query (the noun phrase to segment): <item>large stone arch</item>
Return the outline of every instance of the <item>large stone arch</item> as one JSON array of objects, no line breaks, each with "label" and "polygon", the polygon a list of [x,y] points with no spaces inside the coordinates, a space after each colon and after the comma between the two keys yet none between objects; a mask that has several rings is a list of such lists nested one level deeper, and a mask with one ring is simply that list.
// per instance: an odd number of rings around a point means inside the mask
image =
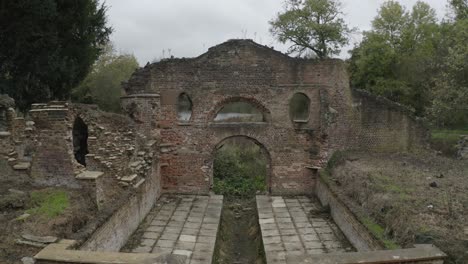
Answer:
[{"label": "large stone arch", "polygon": [[245,135],[230,135],[223,138],[213,145],[212,150],[210,154],[210,158],[209,162],[210,170],[209,172],[210,176],[210,190],[213,184],[214,179],[214,160],[218,150],[224,143],[231,139],[237,138],[241,138],[246,139],[251,142],[260,147],[263,154],[267,160],[267,167],[266,184],[268,193],[271,193],[272,166],[272,160],[270,152],[264,143],[263,143],[258,140],[253,136]]}]

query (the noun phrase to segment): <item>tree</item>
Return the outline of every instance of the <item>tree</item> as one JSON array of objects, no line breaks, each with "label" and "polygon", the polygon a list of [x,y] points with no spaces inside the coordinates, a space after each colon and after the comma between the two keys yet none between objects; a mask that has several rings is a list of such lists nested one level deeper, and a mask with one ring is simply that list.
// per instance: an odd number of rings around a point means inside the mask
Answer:
[{"label": "tree", "polygon": [[441,71],[434,77],[435,85],[432,90],[433,94],[432,105],[430,109],[430,115],[437,125],[447,127],[460,127],[465,128],[468,123],[468,49],[467,42],[468,44],[468,19],[463,19],[451,24],[446,25],[448,28],[444,35],[447,42],[447,51],[440,58],[441,62]]},{"label": "tree", "polygon": [[104,52],[93,66],[92,70],[90,73],[80,85],[73,90],[72,94],[72,98],[75,102],[88,103],[95,103],[102,109],[108,111],[119,112],[120,110],[121,83],[129,79],[131,75],[138,67],[138,63],[135,57],[130,54],[117,54],[111,44],[105,46]]},{"label": "tree", "polygon": [[394,48],[397,48],[400,44],[405,26],[408,24],[409,16],[406,10],[398,2],[394,1],[388,1],[384,2],[378,12],[378,16],[372,21],[373,32],[377,34],[382,35],[388,43],[390,45]]},{"label": "tree", "polygon": [[350,67],[352,86],[368,90],[375,94],[387,97],[392,100],[406,105],[414,109],[418,115],[424,115],[427,108],[430,104],[430,88],[433,82],[432,78],[437,71],[435,55],[441,40],[440,31],[437,21],[435,11],[426,3],[418,1],[409,12],[396,1],[387,1],[381,7],[377,16],[372,22],[372,29],[364,34],[363,41],[353,49],[349,63]]},{"label": "tree", "polygon": [[97,0],[19,0],[12,1],[0,0],[0,93],[7,93],[15,99],[20,109],[24,111],[34,102],[42,102],[52,99],[64,100],[69,98],[71,89],[84,79],[90,68],[101,52],[101,47],[107,43],[112,29],[106,25],[106,7]]},{"label": "tree", "polygon": [[309,50],[313,52],[320,58],[324,58],[339,54],[340,48],[348,43],[348,39],[351,32],[347,25],[342,17],[341,4],[338,0],[287,0],[287,5],[283,13],[279,13],[277,17],[270,22],[271,27],[270,32],[282,43],[292,42],[292,45],[287,52],[292,53],[296,52],[300,55]]},{"label": "tree", "polygon": [[450,0],[449,3],[451,5],[449,5],[454,15],[454,19],[457,20],[468,19],[468,0]]}]

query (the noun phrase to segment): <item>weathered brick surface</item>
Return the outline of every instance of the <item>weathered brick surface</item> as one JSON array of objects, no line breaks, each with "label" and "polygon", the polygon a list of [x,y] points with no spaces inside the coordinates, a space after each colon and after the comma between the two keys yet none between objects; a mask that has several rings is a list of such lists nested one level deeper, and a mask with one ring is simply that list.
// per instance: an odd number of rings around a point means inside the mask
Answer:
[{"label": "weathered brick surface", "polygon": [[[321,166],[335,150],[364,147],[379,150],[407,150],[418,142],[413,139],[418,137],[419,131],[412,119],[406,118],[406,114],[395,108],[382,107],[379,101],[352,92],[344,63],[338,60],[315,61],[292,58],[248,40],[232,40],[209,49],[207,53],[192,59],[171,59],[148,65],[136,72],[124,87],[127,96],[122,98],[122,106],[147,134],[161,134],[161,171],[164,192],[207,193],[212,182],[213,154],[217,146],[227,138],[240,136],[250,138],[267,150],[271,163],[268,183],[272,193],[285,194],[297,194],[310,192],[313,188],[315,179],[306,166]],[[232,101],[244,101],[250,103],[263,113],[266,121],[262,123],[222,124],[216,123],[212,120],[223,106]],[[292,123],[289,114],[289,101],[296,92],[304,93],[311,100],[309,120],[305,123]],[[189,122],[178,122],[176,109],[177,99],[181,93],[187,93],[193,104],[193,111]]]}]

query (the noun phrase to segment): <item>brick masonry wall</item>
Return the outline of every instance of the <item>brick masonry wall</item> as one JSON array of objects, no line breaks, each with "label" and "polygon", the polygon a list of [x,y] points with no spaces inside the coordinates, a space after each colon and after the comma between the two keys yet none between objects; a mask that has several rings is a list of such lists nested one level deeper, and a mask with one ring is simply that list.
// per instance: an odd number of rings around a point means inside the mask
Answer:
[{"label": "brick masonry wall", "polygon": [[[392,150],[406,150],[416,142],[409,137],[418,134],[412,121],[399,114],[398,110],[381,108],[364,99],[357,105],[357,98],[350,89],[345,64],[338,60],[317,61],[292,58],[248,40],[232,40],[209,49],[207,53],[192,59],[171,59],[148,65],[138,70],[124,86],[126,96],[122,98],[123,108],[139,125],[146,135],[160,135],[161,171],[164,192],[205,193],[211,188],[214,150],[224,139],[232,137],[247,137],[259,144],[269,153],[271,170],[268,185],[273,194],[296,194],[311,193],[316,179],[306,166],[322,166],[335,150],[361,147],[378,150],[385,150],[392,146]],[[262,123],[217,123],[212,120],[223,106],[232,101],[242,101],[250,103],[263,113],[266,121]],[[292,123],[289,113],[289,102],[295,93],[303,93],[310,99],[309,118],[305,123]],[[193,104],[193,111],[190,120],[182,122],[177,119],[177,97],[183,93],[188,94]]]}]

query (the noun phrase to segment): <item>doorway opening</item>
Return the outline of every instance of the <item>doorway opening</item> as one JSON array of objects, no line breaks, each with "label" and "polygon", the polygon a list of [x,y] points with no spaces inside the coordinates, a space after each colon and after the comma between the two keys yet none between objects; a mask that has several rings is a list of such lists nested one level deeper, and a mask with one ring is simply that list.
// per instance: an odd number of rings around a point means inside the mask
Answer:
[{"label": "doorway opening", "polygon": [[215,150],[213,166],[213,192],[224,195],[224,199],[220,225],[215,249],[214,262],[218,264],[231,263],[252,263],[261,264],[266,263],[256,204],[256,195],[267,193],[270,167],[270,161],[268,153],[264,147],[255,140],[245,137],[233,137],[223,141]]},{"label": "doorway opening", "polygon": [[76,117],[75,121],[74,122],[72,132],[73,140],[73,144],[74,154],[76,161],[84,166],[86,166],[86,156],[89,152],[88,151],[88,147],[87,143],[88,137],[88,127],[84,121],[79,117]]}]

